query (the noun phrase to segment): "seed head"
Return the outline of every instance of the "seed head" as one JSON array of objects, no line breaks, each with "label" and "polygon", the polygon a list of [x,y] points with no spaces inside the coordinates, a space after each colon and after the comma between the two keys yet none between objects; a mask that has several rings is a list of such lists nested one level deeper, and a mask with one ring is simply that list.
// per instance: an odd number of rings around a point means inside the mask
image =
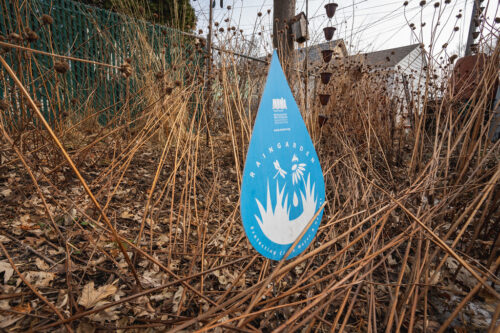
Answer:
[{"label": "seed head", "polygon": [[458,31],[459,29],[459,27],[457,26],[456,27],[455,26],[453,30],[455,31]]},{"label": "seed head", "polygon": [[35,42],[39,38],[36,32],[31,29],[28,27],[26,28],[25,29],[24,38],[30,42]]},{"label": "seed head", "polygon": [[16,33],[10,33],[7,38],[11,41],[14,42],[18,42],[22,41],[22,39],[21,35],[20,35]]},{"label": "seed head", "polygon": [[42,25],[52,25],[54,21],[54,20],[51,16],[47,14],[43,14],[40,18],[40,20],[42,23]]},{"label": "seed head", "polygon": [[56,61],[54,64],[54,68],[56,71],[57,72],[61,74],[65,74],[69,69],[69,64],[65,61]]},{"label": "seed head", "polygon": [[262,15],[262,12],[258,12],[257,15],[259,17],[263,16]]},{"label": "seed head", "polygon": [[0,99],[0,110],[3,111],[7,111],[9,107],[9,103],[5,100],[4,99]]},{"label": "seed head", "polygon": [[132,73],[132,68],[130,64],[131,63],[125,62],[120,66],[119,70],[122,74],[123,77],[126,78],[130,77]]},{"label": "seed head", "polygon": [[440,4],[439,2],[435,2],[434,5],[435,8],[437,8],[441,5]]},{"label": "seed head", "polygon": [[163,78],[165,74],[163,71],[159,71],[161,72],[157,72],[155,75],[155,78],[158,80],[164,79]]},{"label": "seed head", "polygon": [[421,0],[423,1],[420,1],[419,5],[422,7],[426,5],[426,1],[425,0]]},{"label": "seed head", "polygon": [[403,6],[407,6],[409,2],[407,1],[406,0],[403,4]]}]

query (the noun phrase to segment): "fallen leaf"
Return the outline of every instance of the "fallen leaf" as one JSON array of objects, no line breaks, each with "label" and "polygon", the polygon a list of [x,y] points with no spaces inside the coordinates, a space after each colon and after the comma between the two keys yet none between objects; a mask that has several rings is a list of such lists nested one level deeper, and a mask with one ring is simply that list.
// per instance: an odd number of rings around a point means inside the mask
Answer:
[{"label": "fallen leaf", "polygon": [[[113,306],[97,313],[90,315],[89,318],[94,321],[100,322],[100,323],[116,321],[120,318],[118,314],[117,307],[118,306]],[[97,303],[94,305],[102,306],[109,303],[110,302],[104,301],[102,301]]]},{"label": "fallen leaf", "polygon": [[0,192],[1,195],[5,197],[7,197],[11,195],[12,191],[10,189],[6,188],[7,189],[2,189]]},{"label": "fallen leaf", "polygon": [[10,326],[25,316],[23,315],[9,316],[5,317],[0,315],[0,329],[2,329],[6,328]]},{"label": "fallen leaf", "polygon": [[3,272],[4,272],[4,284],[6,284],[13,274],[14,271],[10,263],[6,262],[0,262],[0,273]]},{"label": "fallen leaf", "polygon": [[23,304],[20,304],[12,308],[12,310],[19,312],[26,313],[31,313],[33,309],[30,304],[31,303],[27,303]]},{"label": "fallen leaf", "polygon": [[[55,274],[50,272],[34,271],[29,271],[25,276],[28,281],[32,284],[33,284],[38,287],[48,287],[52,281],[55,277]],[[20,281],[17,282],[20,283]]]},{"label": "fallen leaf", "polygon": [[45,271],[49,270],[50,267],[49,266],[45,261],[40,258],[36,258],[35,263],[38,269]]},{"label": "fallen leaf", "polygon": [[82,294],[78,300],[78,303],[86,308],[91,308],[95,306],[98,302],[116,293],[117,287],[113,285],[106,285],[102,286],[97,289],[94,288],[94,283],[93,281],[85,285],[83,289]]},{"label": "fallen leaf", "polygon": [[96,329],[94,326],[89,323],[84,322],[80,322],[76,330],[76,333],[94,333]]},{"label": "fallen leaf", "polygon": [[174,295],[173,300],[173,311],[176,312],[177,312],[179,305],[184,289],[183,285],[182,287],[181,285]]},{"label": "fallen leaf", "polygon": [[120,217],[123,218],[132,218],[133,216],[133,214],[130,214],[130,211],[125,211],[121,213]]}]

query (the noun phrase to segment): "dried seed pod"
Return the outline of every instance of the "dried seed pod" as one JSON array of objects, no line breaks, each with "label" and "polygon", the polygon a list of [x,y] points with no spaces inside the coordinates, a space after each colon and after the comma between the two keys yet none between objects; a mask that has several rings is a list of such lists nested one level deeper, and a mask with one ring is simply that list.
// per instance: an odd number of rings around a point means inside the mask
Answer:
[{"label": "dried seed pod", "polygon": [[403,3],[403,6],[407,6],[409,3],[410,2],[406,1]]},{"label": "dried seed pod", "polygon": [[78,103],[78,99],[76,98],[72,98],[70,101],[72,105],[76,105]]},{"label": "dried seed pod", "polygon": [[420,1],[419,5],[422,7],[426,5],[426,1],[425,0],[421,0],[423,1]]},{"label": "dried seed pod", "polygon": [[37,33],[28,27],[26,27],[24,33],[24,38],[30,42],[35,42],[39,38]]},{"label": "dried seed pod", "polygon": [[69,69],[69,65],[66,61],[62,61],[56,61],[54,64],[54,68],[56,71],[57,72],[61,74],[65,74]]},{"label": "dried seed pod", "polygon": [[158,80],[164,79],[162,78],[166,75],[165,74],[163,71],[159,71],[161,72],[157,72],[155,75],[155,78]]},{"label": "dried seed pod", "polygon": [[12,42],[18,42],[22,41],[22,36],[16,33],[10,33],[7,38]]},{"label": "dried seed pod", "polygon": [[165,93],[166,95],[170,95],[172,93],[173,89],[172,87],[166,87],[165,89]]},{"label": "dried seed pod", "polygon": [[176,87],[180,87],[182,83],[181,82],[180,80],[176,80],[174,84],[175,84]]},{"label": "dried seed pod", "polygon": [[119,70],[122,74],[123,77],[126,78],[130,77],[132,73],[132,68],[130,64],[126,62],[125,62],[120,66]]},{"label": "dried seed pod", "polygon": [[9,107],[9,103],[5,100],[4,99],[0,99],[0,110],[3,111],[7,111]]},{"label": "dried seed pod", "polygon": [[435,8],[437,8],[441,5],[440,4],[439,2],[435,2],[434,5]]},{"label": "dried seed pod", "polygon": [[130,57],[128,57],[124,59],[125,62],[129,64],[131,64],[132,60]]},{"label": "dried seed pod", "polygon": [[262,12],[258,12],[257,15],[259,17],[263,16],[262,15]]},{"label": "dried seed pod", "polygon": [[47,14],[43,14],[40,18],[40,20],[42,23],[42,25],[52,25],[54,21],[54,20],[51,16]]},{"label": "dried seed pod", "polygon": [[203,34],[203,30],[201,29],[199,29],[198,32],[200,35]]}]

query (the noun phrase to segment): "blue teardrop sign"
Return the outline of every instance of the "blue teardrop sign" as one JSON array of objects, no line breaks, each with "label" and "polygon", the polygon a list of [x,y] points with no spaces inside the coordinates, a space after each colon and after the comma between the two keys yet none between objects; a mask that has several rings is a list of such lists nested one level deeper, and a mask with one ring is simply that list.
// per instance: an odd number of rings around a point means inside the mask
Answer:
[{"label": "blue teardrop sign", "polygon": [[[312,219],[325,200],[325,187],[321,167],[311,139],[288,84],[275,50],[272,59],[265,87],[254,126],[245,164],[241,194],[241,213],[245,232],[252,246],[262,255],[273,260],[280,260]],[[322,215],[321,211],[289,256],[289,259],[296,256],[306,249],[313,239],[318,229]]]}]

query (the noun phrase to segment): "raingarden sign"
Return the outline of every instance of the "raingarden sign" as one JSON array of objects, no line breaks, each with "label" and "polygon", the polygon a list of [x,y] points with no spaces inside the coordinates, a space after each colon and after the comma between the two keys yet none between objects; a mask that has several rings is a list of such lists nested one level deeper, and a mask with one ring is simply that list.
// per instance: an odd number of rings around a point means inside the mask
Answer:
[{"label": "raingarden sign", "polygon": [[[288,85],[277,55],[276,50],[273,55],[265,87],[256,119],[246,159],[241,194],[241,213],[245,232],[252,246],[262,255],[273,260],[281,260],[286,253],[312,219],[325,200],[325,189],[322,171],[315,149],[292,93]],[[293,258],[306,249],[313,239],[318,229],[322,216],[320,212],[287,258]]]}]

